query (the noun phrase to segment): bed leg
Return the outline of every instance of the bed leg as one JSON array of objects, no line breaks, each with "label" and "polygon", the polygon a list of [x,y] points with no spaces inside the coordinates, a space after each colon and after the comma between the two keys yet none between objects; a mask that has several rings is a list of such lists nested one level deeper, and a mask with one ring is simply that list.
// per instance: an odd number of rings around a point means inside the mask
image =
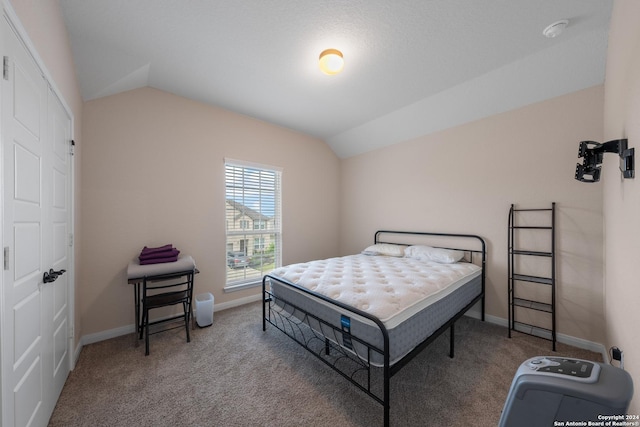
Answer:
[{"label": "bed leg", "polygon": [[267,302],[264,297],[264,292],[263,292],[262,311],[262,328],[264,333],[266,330],[266,306]]},{"label": "bed leg", "polygon": [[383,385],[384,388],[383,393],[383,397],[384,415],[383,413],[384,421],[384,427],[390,427],[390,370],[389,365],[388,352],[386,357],[385,355],[385,361]]},{"label": "bed leg", "polygon": [[450,351],[449,356],[450,358],[454,358],[454,331],[455,323],[452,323],[450,327]]}]

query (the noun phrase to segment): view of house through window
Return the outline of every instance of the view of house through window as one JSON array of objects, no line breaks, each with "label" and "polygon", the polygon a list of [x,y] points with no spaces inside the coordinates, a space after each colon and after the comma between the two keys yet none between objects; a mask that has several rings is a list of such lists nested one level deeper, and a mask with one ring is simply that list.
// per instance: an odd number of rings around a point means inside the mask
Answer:
[{"label": "view of house through window", "polygon": [[260,283],[263,275],[280,266],[281,241],[280,194],[280,170],[266,166],[253,165],[238,161],[225,160],[226,210],[226,289],[241,288],[246,286]]}]

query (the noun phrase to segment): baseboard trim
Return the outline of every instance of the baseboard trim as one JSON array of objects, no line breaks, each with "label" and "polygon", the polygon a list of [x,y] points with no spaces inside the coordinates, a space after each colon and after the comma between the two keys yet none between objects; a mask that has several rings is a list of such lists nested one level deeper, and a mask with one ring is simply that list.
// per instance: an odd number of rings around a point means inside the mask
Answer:
[{"label": "baseboard trim", "polygon": [[87,345],[128,334],[134,333],[136,329],[135,324],[128,325],[118,328],[108,330],[92,334],[84,335],[81,340],[82,345]]},{"label": "baseboard trim", "polygon": [[[135,325],[131,324],[126,326],[96,333],[82,336],[74,354],[75,360],[77,363],[82,346],[117,337],[135,332]],[[557,338],[558,342],[580,348],[599,353],[601,354],[605,363],[609,363],[607,352],[605,345],[580,338],[558,333]],[[214,313],[228,309],[237,307],[262,300],[262,294],[258,294],[214,305]],[[485,321],[507,328],[508,324],[507,319],[486,314]],[[464,315],[477,319],[481,319],[481,312],[479,308],[473,307]]]},{"label": "baseboard trim", "polygon": [[251,303],[255,302],[260,301],[262,297],[262,293],[258,294],[233,300],[228,302],[217,304],[214,307],[214,312],[237,307]]},{"label": "baseboard trim", "polygon": [[[606,349],[603,344],[571,336],[565,334],[557,333],[556,337],[558,342],[575,347],[595,352],[601,354],[604,362],[608,364],[609,362]],[[489,315],[485,315],[485,321],[507,328],[508,328],[508,320],[500,317]],[[477,319],[481,319],[481,314],[479,310],[474,310],[473,308],[466,313],[467,316]]]},{"label": "baseboard trim", "polygon": [[[129,325],[125,326],[82,336],[76,349],[74,357],[76,362],[77,362],[80,352],[83,346],[129,334],[134,333],[136,329],[134,323]],[[214,304],[214,313],[217,312],[255,302],[260,301],[262,294],[240,298],[229,302]]]}]

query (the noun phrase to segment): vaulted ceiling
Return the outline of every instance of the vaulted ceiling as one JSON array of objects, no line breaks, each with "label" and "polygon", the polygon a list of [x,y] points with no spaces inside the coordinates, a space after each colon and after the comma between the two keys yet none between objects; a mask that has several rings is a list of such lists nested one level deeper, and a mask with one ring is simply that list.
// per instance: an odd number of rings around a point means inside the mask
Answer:
[{"label": "vaulted ceiling", "polygon": [[[89,100],[140,87],[149,86],[287,127],[325,140],[341,159],[512,109],[603,83],[612,0],[159,0],[60,0],[69,35],[83,98]],[[346,62],[342,74],[327,76],[318,69],[318,54],[327,47],[342,50]],[[554,38],[543,37],[542,30],[561,18],[570,20],[563,34]]]}]

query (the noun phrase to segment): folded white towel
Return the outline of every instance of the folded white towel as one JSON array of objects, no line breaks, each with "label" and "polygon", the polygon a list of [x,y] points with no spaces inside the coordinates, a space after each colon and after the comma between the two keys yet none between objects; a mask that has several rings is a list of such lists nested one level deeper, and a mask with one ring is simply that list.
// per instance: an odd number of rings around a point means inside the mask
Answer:
[{"label": "folded white towel", "polygon": [[147,277],[167,274],[193,270],[195,267],[195,261],[190,255],[179,255],[177,262],[154,264],[140,265],[140,261],[137,257],[129,263],[127,270],[127,279],[140,279]]}]

